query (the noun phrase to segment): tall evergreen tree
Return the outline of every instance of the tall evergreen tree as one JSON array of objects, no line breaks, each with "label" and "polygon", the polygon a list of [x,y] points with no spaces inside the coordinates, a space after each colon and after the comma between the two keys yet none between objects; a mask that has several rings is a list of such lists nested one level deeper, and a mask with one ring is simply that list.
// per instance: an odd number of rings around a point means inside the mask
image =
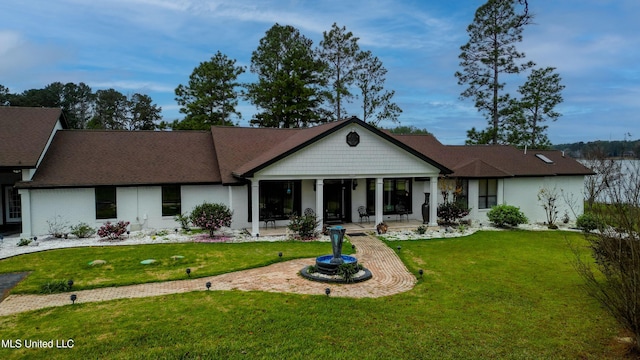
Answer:
[{"label": "tall evergreen tree", "polygon": [[96,97],[95,112],[93,117],[87,125],[87,128],[92,129],[125,129],[125,125],[127,121],[128,105],[128,100],[126,96],[114,89],[111,88],[106,90],[100,90],[96,91]]},{"label": "tall evergreen tree", "polygon": [[156,127],[156,121],[161,120],[161,107],[158,106],[152,103],[152,99],[147,95],[136,93],[132,95],[128,101],[128,113],[127,120],[124,127],[128,130],[154,130]]},{"label": "tall evergreen tree", "polygon": [[358,57],[359,64],[355,82],[360,91],[361,99],[362,103],[361,107],[363,111],[362,120],[376,126],[383,120],[388,120],[397,123],[398,117],[402,111],[400,107],[392,101],[395,91],[388,91],[384,90],[385,76],[387,72],[378,57],[372,55],[371,51],[363,51]]},{"label": "tall evergreen tree", "polygon": [[200,63],[193,71],[189,78],[188,85],[179,85],[175,90],[176,100],[181,107],[180,112],[186,115],[183,121],[176,121],[171,125],[175,129],[207,129],[213,125],[234,125],[232,116],[236,115],[239,119],[242,115],[236,109],[238,102],[238,93],[235,89],[241,84],[237,82],[237,77],[245,71],[244,67],[235,65],[236,61],[229,58],[219,51],[209,61]]},{"label": "tall evergreen tree", "polygon": [[323,32],[323,39],[320,43],[319,54],[321,59],[328,64],[326,76],[330,90],[328,98],[331,109],[332,117],[335,121],[343,118],[347,116],[344,105],[352,100],[354,96],[350,90],[355,81],[359,66],[358,57],[360,50],[359,46],[357,42],[359,38],[354,36],[352,32],[346,30],[346,27],[339,27],[335,22],[329,32]]},{"label": "tall evergreen tree", "polygon": [[555,68],[549,67],[545,68],[532,70],[527,80],[518,90],[521,97],[510,102],[510,106],[507,110],[508,118],[506,129],[509,143],[521,147],[528,146],[532,148],[549,148],[551,144],[546,133],[548,126],[543,124],[547,121],[555,121],[562,115],[554,110],[563,100],[561,93],[565,86],[561,84],[561,77],[554,72]]},{"label": "tall evergreen tree", "polygon": [[268,30],[251,56],[251,72],[258,74],[258,82],[251,84],[247,84],[246,98],[262,110],[250,121],[254,125],[265,127],[280,127],[284,128],[305,127],[322,121],[321,108],[324,82],[321,75],[325,68],[324,63],[315,58],[311,40],[300,34],[299,30],[289,25],[281,25],[277,23]]},{"label": "tall evergreen tree", "polygon": [[[488,120],[489,125],[486,130],[478,131],[474,128],[468,131],[467,143],[490,143],[494,144],[505,142],[505,138],[501,131],[501,126],[510,100],[509,95],[504,93],[505,83],[500,75],[507,74],[516,74],[533,66],[533,62],[522,62],[525,54],[517,51],[516,44],[522,41],[522,32],[525,26],[531,22],[533,15],[529,13],[527,0],[491,0],[477,9],[473,22],[468,27],[469,41],[461,47],[460,57],[462,70],[455,73],[459,84],[468,86],[461,94],[461,98],[470,98],[474,100],[475,106]],[[522,12],[517,13],[515,8],[516,2],[525,6]]]}]

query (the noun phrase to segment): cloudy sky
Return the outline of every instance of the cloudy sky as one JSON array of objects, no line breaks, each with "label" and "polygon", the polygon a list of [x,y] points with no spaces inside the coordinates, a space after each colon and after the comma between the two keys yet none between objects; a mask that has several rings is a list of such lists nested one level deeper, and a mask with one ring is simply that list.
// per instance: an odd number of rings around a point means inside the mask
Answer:
[{"label": "cloudy sky", "polygon": [[[427,128],[445,144],[462,144],[470,127],[485,128],[486,121],[469,100],[458,99],[463,87],[458,85],[454,74],[459,68],[459,47],[469,40],[465,29],[484,0],[431,0],[427,1],[357,0],[227,0],[3,0],[0,4],[0,83],[16,93],[33,88],[42,88],[52,82],[84,82],[95,90],[113,88],[125,94],[146,93],[163,109],[164,120],[170,121],[182,117],[174,98],[174,89],[180,84],[186,84],[193,68],[219,51],[248,68],[252,53],[267,30],[276,23],[294,26],[317,45],[334,22],[355,34],[362,49],[370,50],[381,59],[388,70],[386,88],[396,91],[395,100],[404,111],[400,118],[401,124]],[[554,144],[581,141],[622,139],[630,133],[633,140],[640,136],[640,0],[530,0],[530,10],[535,13],[535,23],[526,29],[519,49],[540,67],[554,66],[562,77],[564,102],[558,109],[564,115],[549,127],[548,135]],[[249,103],[242,103],[239,109],[242,113],[241,125],[247,125],[255,110]],[[248,70],[239,80],[249,83],[255,79]],[[527,78],[511,79],[515,88]],[[358,107],[354,103],[350,112],[358,116]]]}]

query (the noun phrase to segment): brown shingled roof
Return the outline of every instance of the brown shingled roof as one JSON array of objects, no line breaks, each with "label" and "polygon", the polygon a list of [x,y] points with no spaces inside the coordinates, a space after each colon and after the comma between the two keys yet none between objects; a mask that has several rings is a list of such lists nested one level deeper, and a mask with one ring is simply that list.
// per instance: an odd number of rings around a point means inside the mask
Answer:
[{"label": "brown shingled roof", "polygon": [[221,178],[210,131],[181,131],[165,132],[143,131],[103,131],[81,130],[63,130],[58,131],[41,165],[37,170],[32,181],[19,183],[20,187],[70,187],[104,185],[132,185],[221,183]]},{"label": "brown shingled roof", "polygon": [[[574,159],[563,156],[560,151],[548,150],[530,150],[525,153],[515,147],[506,145],[475,145],[455,146],[443,145],[430,135],[393,135],[399,140],[453,170],[451,176],[458,177],[478,178],[485,177],[545,176],[566,175],[590,175],[594,173]],[[535,155],[542,154],[554,162],[551,164],[547,164]]]},{"label": "brown shingled roof", "polygon": [[19,107],[0,106],[0,168],[34,168],[37,162],[46,146],[48,140],[54,129],[56,122],[61,119],[62,113],[61,109],[51,108]]}]

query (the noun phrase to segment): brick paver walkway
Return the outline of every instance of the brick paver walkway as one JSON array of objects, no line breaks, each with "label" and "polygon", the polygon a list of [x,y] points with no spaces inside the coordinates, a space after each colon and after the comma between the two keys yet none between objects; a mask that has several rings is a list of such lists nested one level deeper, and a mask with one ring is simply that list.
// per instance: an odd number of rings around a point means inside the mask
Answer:
[{"label": "brick paver walkway", "polygon": [[[356,247],[357,261],[372,272],[373,278],[364,282],[353,284],[330,284],[311,281],[301,277],[298,273],[304,267],[316,263],[314,258],[287,261],[264,267],[203,278],[95,289],[74,292],[77,296],[76,304],[116,299],[145,297],[206,290],[205,283],[211,281],[211,290],[233,290],[281,292],[324,295],[325,288],[330,287],[332,297],[372,298],[387,296],[408,291],[416,284],[416,277],[407,270],[394,251],[379,240],[369,236],[351,236],[351,241]],[[71,305],[70,293],[46,295],[10,295],[0,303],[0,316],[55,306]]]}]

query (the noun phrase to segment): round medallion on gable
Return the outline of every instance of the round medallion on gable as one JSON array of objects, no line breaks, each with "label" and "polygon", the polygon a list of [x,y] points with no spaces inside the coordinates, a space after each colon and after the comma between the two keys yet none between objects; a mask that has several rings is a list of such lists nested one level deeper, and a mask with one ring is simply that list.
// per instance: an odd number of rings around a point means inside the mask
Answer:
[{"label": "round medallion on gable", "polygon": [[352,131],[347,135],[346,140],[347,144],[352,147],[354,147],[358,145],[360,141],[360,137],[358,133],[356,131]]}]

